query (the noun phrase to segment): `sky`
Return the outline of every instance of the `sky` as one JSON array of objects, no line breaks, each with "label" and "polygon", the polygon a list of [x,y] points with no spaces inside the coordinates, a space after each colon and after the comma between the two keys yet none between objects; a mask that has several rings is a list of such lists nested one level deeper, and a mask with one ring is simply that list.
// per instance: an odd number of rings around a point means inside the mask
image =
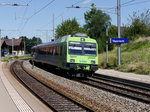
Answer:
[{"label": "sky", "polygon": [[[117,17],[116,12],[117,0],[0,0],[0,21],[1,37],[3,37],[7,35],[9,38],[16,38],[22,36],[27,36],[28,38],[32,38],[33,36],[40,37],[43,41],[44,42],[48,42],[53,36],[53,22],[55,28],[65,20],[69,19],[76,18],[79,24],[82,26],[85,24],[84,15],[85,11],[90,11],[90,8],[65,8],[67,7],[76,6],[85,7],[89,7],[93,3],[95,4],[97,8],[102,10],[106,13],[110,15],[111,19],[111,23],[114,25],[117,25]],[[132,15],[134,11],[137,12],[144,12],[150,9],[150,0],[120,0],[121,2],[121,25],[126,25],[128,22],[129,15]],[[28,4],[28,6],[21,6],[1,5],[5,3],[8,4],[18,4],[23,5]],[[101,7],[113,7],[112,9],[104,8],[98,8]],[[53,20],[54,17],[54,22]]]}]

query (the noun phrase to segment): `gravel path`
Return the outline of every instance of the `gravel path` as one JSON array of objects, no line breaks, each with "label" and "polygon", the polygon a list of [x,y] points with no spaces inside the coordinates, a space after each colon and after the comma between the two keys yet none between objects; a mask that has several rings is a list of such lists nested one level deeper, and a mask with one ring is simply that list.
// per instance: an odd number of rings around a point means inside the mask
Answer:
[{"label": "gravel path", "polygon": [[117,112],[115,111],[122,112],[150,112],[150,105],[142,103],[119,96],[116,95],[102,90],[91,87],[77,82],[64,78],[45,71],[36,67],[35,66],[32,70],[32,65],[27,61],[26,60],[23,64],[25,69],[29,72],[33,74],[33,76],[44,82],[45,84],[50,85],[57,90],[58,90],[71,98],[76,100],[93,109],[98,112]]}]

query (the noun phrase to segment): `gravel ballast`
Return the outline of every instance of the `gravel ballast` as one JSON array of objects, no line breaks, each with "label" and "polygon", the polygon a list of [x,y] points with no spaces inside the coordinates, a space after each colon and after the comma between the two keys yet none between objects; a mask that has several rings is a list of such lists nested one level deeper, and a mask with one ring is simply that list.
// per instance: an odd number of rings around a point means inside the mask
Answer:
[{"label": "gravel ballast", "polygon": [[149,112],[150,110],[150,105],[135,101],[135,100],[128,99],[102,90],[91,87],[87,85],[83,84],[61,77],[58,76],[43,70],[34,66],[33,70],[32,67],[32,66],[28,61],[24,61],[23,65],[25,70],[32,74],[32,75],[46,84],[50,86],[56,90],[62,93],[79,102],[89,107],[98,112],[117,112],[115,111],[122,112]]}]

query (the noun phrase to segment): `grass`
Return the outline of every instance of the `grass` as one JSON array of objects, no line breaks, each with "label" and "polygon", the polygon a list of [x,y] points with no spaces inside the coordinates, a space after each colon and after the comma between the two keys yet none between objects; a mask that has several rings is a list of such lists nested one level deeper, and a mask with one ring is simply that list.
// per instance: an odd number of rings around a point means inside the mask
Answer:
[{"label": "grass", "polygon": [[28,59],[32,57],[30,56],[10,56],[2,58],[2,62],[7,62],[13,60]]},{"label": "grass", "polygon": [[[131,42],[128,44],[122,44],[121,47],[121,66],[117,67],[117,48],[111,51],[109,51],[109,68],[113,68],[119,70],[119,71],[128,72],[132,72],[140,74],[146,74],[150,75],[150,41],[149,37],[148,39],[142,38],[144,39],[140,39],[133,42]],[[99,66],[103,68],[106,68],[106,54],[104,53],[100,54],[99,55]]]}]

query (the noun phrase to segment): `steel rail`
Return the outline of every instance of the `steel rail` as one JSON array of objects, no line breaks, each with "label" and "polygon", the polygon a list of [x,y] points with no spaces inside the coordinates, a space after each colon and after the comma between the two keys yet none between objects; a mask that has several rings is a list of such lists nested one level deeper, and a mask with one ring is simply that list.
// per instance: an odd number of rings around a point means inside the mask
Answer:
[{"label": "steel rail", "polygon": [[124,79],[111,76],[108,76],[100,74],[94,74],[93,78],[96,78],[102,80],[109,81],[115,83],[116,83],[128,86],[140,89],[145,90],[150,92],[150,84],[145,83],[141,82],[139,82],[131,80]]},{"label": "steel rail", "polygon": [[[124,86],[120,86],[120,84],[117,85],[112,83],[111,85],[109,82],[105,81],[105,82],[96,78],[88,78],[84,80],[80,80],[76,79],[76,81],[89,85],[93,87],[94,87],[108,91],[119,95],[127,97],[131,99],[136,100],[141,102],[150,104],[150,95],[149,93],[141,92],[144,90],[138,91],[136,89],[132,89],[128,87],[127,88],[124,84]],[[150,92],[149,90],[148,92]]]},{"label": "steel rail", "polygon": [[31,91],[39,98],[48,106],[54,111],[67,111],[65,112],[70,111],[82,111],[86,112],[91,111],[89,112],[94,111],[85,106],[71,99],[55,90],[44,84],[40,82],[32,76],[25,71],[23,69],[20,62],[16,61],[18,62],[14,62],[11,66],[11,67],[13,74],[17,75],[17,76],[21,82],[23,82],[27,88]]}]

